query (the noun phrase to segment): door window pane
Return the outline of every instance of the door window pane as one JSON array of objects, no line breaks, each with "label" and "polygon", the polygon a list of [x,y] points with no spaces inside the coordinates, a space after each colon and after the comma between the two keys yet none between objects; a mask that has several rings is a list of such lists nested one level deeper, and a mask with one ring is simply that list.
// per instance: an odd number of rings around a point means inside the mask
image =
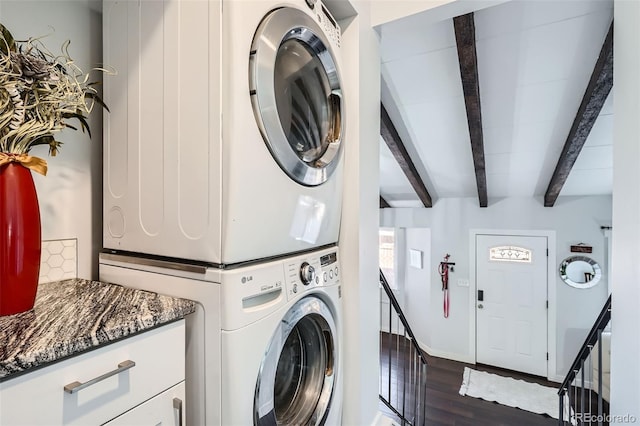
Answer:
[{"label": "door window pane", "polygon": [[512,246],[498,246],[490,248],[489,253],[489,260],[492,261],[512,262],[531,263],[532,259],[532,251],[528,249],[522,247]]}]

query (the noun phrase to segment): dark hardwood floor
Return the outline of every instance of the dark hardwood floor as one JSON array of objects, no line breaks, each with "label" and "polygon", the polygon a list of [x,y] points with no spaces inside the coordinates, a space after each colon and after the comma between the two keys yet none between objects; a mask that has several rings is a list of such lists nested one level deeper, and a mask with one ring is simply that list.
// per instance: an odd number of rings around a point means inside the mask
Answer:
[{"label": "dark hardwood floor", "polygon": [[[425,355],[428,363],[426,378],[426,394],[424,410],[424,424],[422,420],[422,412],[418,413],[418,424],[439,425],[498,426],[557,425],[557,420],[545,415],[540,415],[476,398],[458,395],[465,366],[484,371],[553,387],[557,387],[557,384],[549,382],[543,378],[483,365],[471,365]],[[402,401],[403,386],[410,376],[403,366],[413,363],[407,358],[408,350],[401,350],[409,344],[402,341],[405,339],[389,339],[389,334],[381,333],[381,389],[385,397],[389,387],[388,372],[391,365],[391,402],[398,407],[397,401]],[[406,393],[405,413],[407,418],[414,418],[413,407],[418,405],[414,400],[414,393],[410,384]],[[391,410],[381,401],[380,406],[381,411],[398,420]],[[387,348],[392,347],[391,357]]]}]

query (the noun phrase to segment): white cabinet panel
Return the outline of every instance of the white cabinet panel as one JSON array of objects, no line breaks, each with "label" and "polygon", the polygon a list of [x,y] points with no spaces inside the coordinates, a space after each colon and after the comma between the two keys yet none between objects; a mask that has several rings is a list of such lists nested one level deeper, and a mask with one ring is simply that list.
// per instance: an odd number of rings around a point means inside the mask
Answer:
[{"label": "white cabinet panel", "polygon": [[105,426],[181,426],[185,424],[185,382],[181,383],[125,413],[111,421],[105,424]]},{"label": "white cabinet panel", "polygon": [[[185,377],[185,320],[180,321],[140,334],[0,383],[0,425],[45,425],[100,424],[115,418],[122,413],[183,381]],[[75,382],[85,383],[114,370],[125,361],[133,361],[136,365],[73,393],[65,392],[64,387]]]}]

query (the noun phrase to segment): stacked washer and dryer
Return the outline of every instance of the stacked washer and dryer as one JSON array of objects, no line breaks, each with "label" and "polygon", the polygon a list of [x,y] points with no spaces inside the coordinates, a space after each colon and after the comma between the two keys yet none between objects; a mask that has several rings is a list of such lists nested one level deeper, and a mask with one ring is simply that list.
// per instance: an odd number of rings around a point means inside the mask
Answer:
[{"label": "stacked washer and dryer", "polygon": [[246,0],[151,1],[104,0],[104,61],[119,72],[105,80],[105,99],[112,112],[105,115],[104,182],[104,249],[100,256],[100,278],[106,281],[197,301],[198,310],[187,318],[187,425],[272,425],[341,424],[342,398],[340,261],[337,243],[340,226],[343,179],[344,106],[340,72],[340,28],[322,3],[315,0],[250,1]]}]

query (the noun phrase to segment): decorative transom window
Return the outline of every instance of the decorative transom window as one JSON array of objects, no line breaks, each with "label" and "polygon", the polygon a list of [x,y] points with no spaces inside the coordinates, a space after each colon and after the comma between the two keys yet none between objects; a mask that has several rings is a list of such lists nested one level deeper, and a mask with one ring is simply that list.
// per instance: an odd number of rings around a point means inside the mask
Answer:
[{"label": "decorative transom window", "polygon": [[519,262],[526,263],[531,263],[532,255],[532,251],[528,249],[520,247],[512,246],[500,246],[496,247],[490,248],[489,259],[491,261]]}]

